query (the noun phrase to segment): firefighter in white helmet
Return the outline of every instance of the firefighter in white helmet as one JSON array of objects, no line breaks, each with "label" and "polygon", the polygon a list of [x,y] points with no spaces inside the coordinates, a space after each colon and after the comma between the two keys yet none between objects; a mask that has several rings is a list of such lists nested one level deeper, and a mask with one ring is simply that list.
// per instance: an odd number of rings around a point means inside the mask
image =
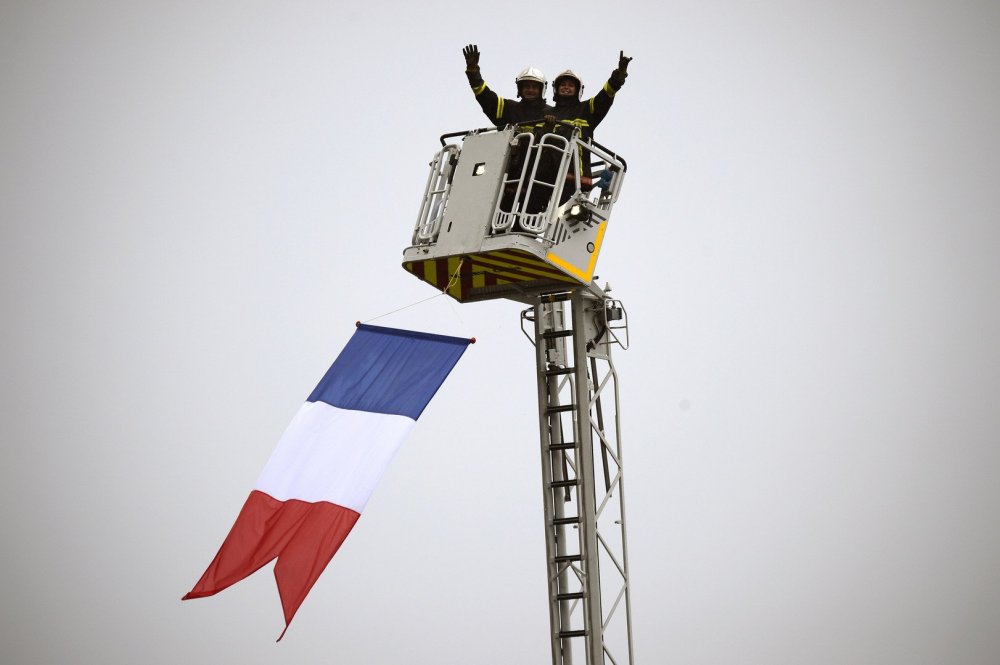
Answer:
[{"label": "firefighter in white helmet", "polygon": [[[567,70],[556,76],[553,82],[553,99],[555,103],[554,115],[560,122],[562,126],[571,125],[579,129],[581,137],[586,140],[593,140],[595,129],[605,117],[613,104],[615,95],[622,87],[628,74],[627,67],[632,58],[626,56],[620,51],[618,66],[599,92],[589,99],[582,100],[583,82],[572,70]],[[589,160],[583,159],[580,164],[581,168],[582,184],[589,184],[591,173]]]},{"label": "firefighter in white helmet", "polygon": [[595,96],[582,101],[583,84],[580,78],[571,70],[567,70],[556,76],[553,82],[553,99],[555,103],[555,114],[557,119],[564,123],[572,124],[578,127],[584,139],[593,139],[594,130],[607,114],[613,104],[616,93],[623,85],[628,74],[627,69],[632,57],[627,58],[621,50],[618,65],[602,88]]},{"label": "firefighter in white helmet", "polygon": [[462,49],[466,64],[466,74],[477,101],[485,114],[496,127],[502,128],[508,125],[522,126],[528,124],[532,126],[539,124],[528,121],[540,121],[544,116],[553,114],[554,108],[544,102],[547,86],[547,82],[543,73],[535,67],[528,67],[522,70],[515,79],[519,101],[501,97],[487,86],[481,75],[479,65],[480,52],[476,45],[471,44]]}]

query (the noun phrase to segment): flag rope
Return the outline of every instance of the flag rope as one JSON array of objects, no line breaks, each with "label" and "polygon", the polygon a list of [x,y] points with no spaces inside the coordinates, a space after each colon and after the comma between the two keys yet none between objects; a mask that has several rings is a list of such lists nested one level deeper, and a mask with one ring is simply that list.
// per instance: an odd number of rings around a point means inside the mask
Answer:
[{"label": "flag rope", "polygon": [[461,258],[447,285],[438,293],[434,295],[420,300],[396,309],[363,321],[363,323],[368,323],[426,302],[447,294],[447,291],[454,285],[458,278],[462,266],[466,258]]}]

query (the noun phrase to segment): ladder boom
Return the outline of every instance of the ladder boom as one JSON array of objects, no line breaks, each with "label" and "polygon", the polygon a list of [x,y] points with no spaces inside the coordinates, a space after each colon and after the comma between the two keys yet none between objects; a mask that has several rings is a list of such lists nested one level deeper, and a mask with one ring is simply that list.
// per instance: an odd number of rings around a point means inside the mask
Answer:
[{"label": "ladder boom", "polygon": [[[631,610],[624,511],[624,484],[618,410],[617,374],[612,364],[610,346],[615,342],[607,311],[616,302],[579,288],[560,295],[539,298],[527,319],[533,319],[536,358],[551,644],[553,665],[632,663]],[[614,594],[610,608],[605,608],[601,598],[605,588]],[[598,476],[595,470],[599,453],[603,472]],[[614,410],[606,419],[605,406]]]}]

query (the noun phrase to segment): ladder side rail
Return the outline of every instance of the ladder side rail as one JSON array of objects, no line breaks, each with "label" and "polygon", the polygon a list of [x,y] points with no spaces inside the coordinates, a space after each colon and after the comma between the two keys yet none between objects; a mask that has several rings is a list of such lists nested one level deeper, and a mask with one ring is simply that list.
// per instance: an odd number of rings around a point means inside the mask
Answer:
[{"label": "ladder side rail", "polygon": [[435,188],[431,193],[433,197],[430,209],[427,236],[430,243],[437,241],[451,189],[454,166],[453,162],[457,159],[457,150],[453,150],[454,154],[447,160],[443,160],[441,170],[438,175]]},{"label": "ladder side rail", "polygon": [[443,148],[440,160],[434,179],[433,188],[430,193],[428,218],[423,236],[429,242],[436,242],[438,237],[450,193],[454,171],[461,149],[459,145],[450,145]]},{"label": "ladder side rail", "polygon": [[625,493],[623,452],[622,447],[620,397],[618,374],[611,357],[609,347],[607,361],[612,378],[615,413],[614,420],[617,462],[621,476],[618,480],[620,530],[622,546],[622,561],[623,575],[625,579],[625,611],[629,665],[634,665],[633,625],[631,597],[631,581],[628,560],[627,522],[625,512]]},{"label": "ladder side rail", "polygon": [[435,154],[430,163],[428,175],[423,194],[421,205],[415,225],[412,240],[412,245],[417,245],[421,239],[426,237],[425,229],[427,218],[430,208],[431,191],[434,189],[440,167],[442,155],[448,148],[443,148]]},{"label": "ladder side rail", "polygon": [[[491,233],[501,233],[508,232],[517,220],[522,199],[522,191],[527,167],[531,161],[529,157],[535,148],[535,138],[533,132],[520,132],[512,137],[510,142],[512,146],[516,145],[523,149],[525,154],[519,173],[509,174],[503,183],[503,188],[494,208],[491,225]],[[502,211],[505,189],[511,186],[515,187],[510,211]],[[526,147],[519,144],[523,138],[527,140]]]},{"label": "ladder side rail", "polygon": [[[568,587],[568,571],[565,566],[559,566],[560,557],[566,556],[565,526],[556,525],[556,521],[565,517],[565,508],[552,485],[554,481],[565,480],[559,456],[550,448],[555,441],[562,443],[562,425],[559,412],[550,412],[550,406],[559,406],[559,384],[558,377],[545,376],[549,365],[548,346],[541,333],[558,325],[561,312],[553,312],[555,308],[562,309],[562,303],[538,303],[534,307],[535,342],[543,490],[543,504],[545,516],[545,533],[550,626],[550,645],[553,665],[572,665],[572,647],[560,634],[564,626],[569,626],[573,607],[568,600],[559,600],[560,593]],[[552,315],[547,317],[546,310]]]},{"label": "ladder side rail", "polygon": [[544,375],[546,365],[544,344],[540,335],[542,323],[541,305],[537,305],[535,317],[535,330],[538,397],[543,494],[543,506],[545,518],[545,538],[547,569],[546,577],[548,585],[550,629],[550,640],[553,665],[562,665],[561,654],[561,646],[558,636],[560,621],[560,610],[556,600],[558,592],[558,574],[554,563],[558,555],[555,535],[549,526],[556,517],[556,501],[548,484],[554,473],[549,447],[552,439],[552,425],[550,416],[547,411],[549,400],[549,389],[548,382]]},{"label": "ladder side rail", "polygon": [[546,137],[545,136],[529,151],[530,159],[526,159],[525,168],[530,161],[531,167],[530,173],[525,181],[523,177],[517,191],[520,193],[522,185],[526,182],[527,186],[522,197],[518,195],[517,202],[518,216],[517,220],[523,230],[533,231],[535,227],[538,213],[533,213],[528,210],[537,180],[537,173],[543,152],[543,146]]},{"label": "ladder side rail", "polygon": [[[594,143],[581,141],[580,144],[583,150],[601,160],[605,165],[605,170],[611,169],[614,174],[609,188],[601,191],[595,202],[588,199],[591,209],[596,213],[601,213],[605,220],[610,214],[610,210],[617,201],[624,177],[626,166],[623,160],[613,153]],[[590,155],[585,158],[590,160]]]},{"label": "ladder side rail", "polygon": [[[543,234],[544,240],[555,245],[559,219],[566,216],[571,207],[575,204],[586,201],[586,197],[581,189],[580,178],[575,176],[581,172],[580,165],[579,136],[575,133],[569,141],[557,172],[556,182],[562,184],[555,187],[553,194],[553,204],[548,213]],[[572,189],[563,202],[563,195],[568,185]]]},{"label": "ladder side rail", "polygon": [[430,165],[430,170],[421,207],[415,227],[413,245],[431,243],[436,241],[450,189],[453,167],[452,162],[461,151],[457,145],[447,145],[436,154]]},{"label": "ladder side rail", "polygon": [[[525,215],[521,222],[522,227],[527,231],[538,234],[546,235],[547,231],[554,226],[555,220],[558,215],[558,201],[562,191],[562,184],[566,178],[566,170],[570,153],[571,142],[564,137],[551,133],[547,133],[539,140],[538,151],[531,175],[528,192],[525,197],[526,201],[530,199],[533,188],[537,185],[550,190],[543,210]],[[547,182],[537,177],[538,169],[543,157],[554,157],[558,155],[559,163],[552,176],[552,182]],[[546,149],[551,152],[545,154]]]},{"label": "ladder side rail", "polygon": [[[620,395],[618,375],[608,347],[605,356],[601,358],[607,365],[607,373],[600,384],[600,391],[604,392],[610,384],[614,410],[613,429],[614,443],[607,440],[608,431],[601,437],[601,445],[607,448],[611,458],[619,469],[605,500],[609,500],[612,493],[617,489],[618,518],[615,529],[621,545],[620,558],[616,556],[603,534],[599,532],[598,537],[602,547],[616,568],[622,580],[625,618],[625,634],[629,665],[634,665],[634,655],[631,595],[631,582],[628,561],[627,522],[625,514],[624,469],[622,455]],[[608,624],[617,610],[621,600],[616,600],[614,606],[609,612],[604,622]]]},{"label": "ladder side rail", "polygon": [[586,328],[585,318],[591,298],[581,289],[576,289],[572,297],[572,323],[574,331],[574,364],[578,373],[576,386],[578,461],[578,476],[581,480],[579,494],[581,551],[584,555],[584,570],[586,577],[585,598],[586,648],[589,665],[599,665],[603,660],[603,641],[600,572],[597,533],[594,464],[594,448],[589,414],[590,390],[588,383],[588,353],[583,335]]}]

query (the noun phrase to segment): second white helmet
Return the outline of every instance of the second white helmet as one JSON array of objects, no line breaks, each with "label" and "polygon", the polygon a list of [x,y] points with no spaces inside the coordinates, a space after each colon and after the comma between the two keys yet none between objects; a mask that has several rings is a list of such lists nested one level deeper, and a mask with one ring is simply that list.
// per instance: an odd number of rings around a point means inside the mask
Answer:
[{"label": "second white helmet", "polygon": [[567,79],[573,80],[576,84],[576,96],[578,100],[582,97],[583,88],[584,88],[582,81],[579,76],[575,74],[572,70],[567,69],[555,77],[553,81],[554,91],[554,95],[558,95],[558,87],[560,80]]}]

